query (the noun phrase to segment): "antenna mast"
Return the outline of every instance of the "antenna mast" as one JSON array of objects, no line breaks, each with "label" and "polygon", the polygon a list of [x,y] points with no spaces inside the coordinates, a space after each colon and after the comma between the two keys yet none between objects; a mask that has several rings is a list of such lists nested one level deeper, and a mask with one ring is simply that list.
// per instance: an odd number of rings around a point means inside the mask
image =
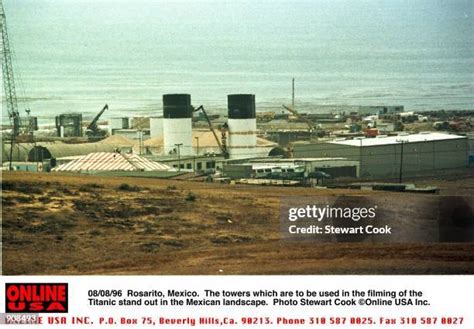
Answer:
[{"label": "antenna mast", "polygon": [[292,109],[295,109],[295,78],[293,78],[292,81]]}]

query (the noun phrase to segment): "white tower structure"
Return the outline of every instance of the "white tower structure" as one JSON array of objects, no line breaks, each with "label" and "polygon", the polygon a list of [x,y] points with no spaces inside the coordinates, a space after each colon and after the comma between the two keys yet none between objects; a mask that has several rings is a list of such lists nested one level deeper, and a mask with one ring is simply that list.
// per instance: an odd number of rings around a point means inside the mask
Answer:
[{"label": "white tower structure", "polygon": [[191,96],[188,94],[167,94],[163,96],[163,123],[164,155],[178,155],[185,156],[193,154],[192,143],[192,118],[193,110],[191,104]]},{"label": "white tower structure", "polygon": [[257,132],[256,121],[255,94],[235,94],[233,95],[228,95],[228,149],[230,159],[251,158],[256,156],[256,130]]}]

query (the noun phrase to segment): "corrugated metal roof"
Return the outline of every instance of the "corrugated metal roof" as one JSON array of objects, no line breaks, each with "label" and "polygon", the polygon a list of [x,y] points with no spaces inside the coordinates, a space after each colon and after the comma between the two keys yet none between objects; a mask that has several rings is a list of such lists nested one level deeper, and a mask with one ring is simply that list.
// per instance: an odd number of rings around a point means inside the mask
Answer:
[{"label": "corrugated metal roof", "polygon": [[432,132],[427,133],[409,134],[404,134],[396,136],[382,136],[375,138],[367,138],[347,140],[336,140],[330,141],[330,143],[344,145],[360,147],[361,146],[370,146],[383,145],[398,144],[402,141],[410,143],[417,142],[425,142],[445,140],[462,139],[466,139],[466,136],[462,136],[458,135],[442,133]]},{"label": "corrugated metal roof", "polygon": [[[14,144],[13,148],[12,157],[12,161],[27,161],[28,157],[28,152],[33,148],[34,144],[28,143],[16,143],[18,144]],[[2,162],[5,162],[10,160],[10,151],[11,147],[10,144],[2,143]]]},{"label": "corrugated metal roof", "polygon": [[88,143],[74,144],[58,143],[47,145],[43,145],[39,144],[30,150],[28,154],[28,159],[31,161],[37,161],[36,157],[40,157],[42,159],[53,158],[57,158],[80,155],[85,155],[96,152],[113,152],[116,148],[115,146],[98,142],[94,143]]},{"label": "corrugated metal roof", "polygon": [[90,171],[167,171],[172,168],[167,165],[149,160],[137,155],[132,155],[113,152],[96,152],[81,157],[77,159],[54,168],[53,171],[62,171],[60,172],[69,171],[77,172]]},{"label": "corrugated metal roof", "polygon": [[[63,143],[51,142],[38,142],[36,143],[15,143],[13,148],[12,157],[12,161],[28,161],[28,155],[31,150],[36,146],[40,146],[49,147],[53,145],[61,144]],[[10,143],[2,143],[2,161],[9,161],[10,157]]]}]

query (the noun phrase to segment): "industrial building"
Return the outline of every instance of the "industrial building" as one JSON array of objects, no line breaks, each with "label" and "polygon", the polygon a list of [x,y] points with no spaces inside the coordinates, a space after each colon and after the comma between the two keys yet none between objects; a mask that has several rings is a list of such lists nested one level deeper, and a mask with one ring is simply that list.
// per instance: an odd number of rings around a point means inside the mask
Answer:
[{"label": "industrial building", "polygon": [[[13,144],[13,150],[11,144],[3,142],[2,145],[2,162],[14,161],[17,162],[24,162],[28,160],[28,154],[31,149],[35,146],[35,143],[19,143]],[[51,143],[41,143],[41,145],[50,145],[55,143],[49,142]]]},{"label": "industrial building", "polygon": [[404,112],[404,106],[398,105],[396,106],[359,106],[357,111],[358,115],[362,116],[371,115],[379,115],[394,114]]},{"label": "industrial building", "polygon": [[[113,152],[117,147],[116,142],[109,142],[84,143],[76,144],[69,144],[61,142],[48,142],[26,143],[18,143],[13,145],[13,150],[11,153],[11,160],[17,162],[41,162],[48,159],[55,159],[63,157],[82,155],[94,152]],[[2,143],[2,161],[10,161],[10,151],[11,145]]]},{"label": "industrial building", "polygon": [[172,156],[166,157],[162,156],[156,157],[147,157],[153,160],[158,161],[171,167],[179,171],[183,172],[208,173],[212,173],[217,170],[221,170],[226,160],[223,156],[219,155],[211,156],[184,156],[179,158]]},{"label": "industrial building", "polygon": [[62,143],[58,143],[46,145],[37,145],[30,149],[28,153],[28,160],[33,162],[38,161],[43,162],[41,161],[47,160],[73,156],[84,155],[96,152],[112,152],[117,148],[112,145],[98,142],[96,143],[68,144]]},{"label": "industrial building", "polygon": [[125,129],[129,129],[130,127],[130,121],[128,117],[120,117],[116,118],[112,118],[108,119],[109,135],[114,135],[115,131],[118,130]]},{"label": "industrial building", "polygon": [[[152,117],[149,122],[150,129],[130,129],[130,119],[126,117],[110,118],[108,129],[111,136],[98,142],[68,143],[59,142],[41,143],[22,143],[14,144],[14,149],[12,153],[12,161],[17,161],[50,163],[53,167],[57,164],[62,164],[74,160],[74,157],[100,152],[108,152],[121,151],[125,153],[133,153],[146,156],[154,159],[158,157],[170,163],[179,170],[202,171],[223,168],[215,163],[217,158],[228,159],[251,159],[257,157],[286,154],[277,143],[257,137],[255,95],[251,94],[242,94],[228,95],[228,120],[219,129],[215,129],[203,107],[194,108],[191,103],[191,94],[165,94],[163,98],[163,117]],[[79,137],[82,133],[82,114],[63,114],[56,117],[56,124],[58,137]],[[192,122],[193,114],[198,111],[209,125],[209,129],[193,130]],[[9,158],[9,146],[4,143],[2,153],[5,159]],[[94,125],[98,117],[108,108],[106,104],[93,121]]]},{"label": "industrial building", "polygon": [[13,162],[10,164],[9,162],[5,162],[2,166],[3,171],[4,170],[9,170],[11,165],[11,170],[16,171],[38,172],[50,172],[52,168],[50,163],[34,162]]},{"label": "industrial building", "polygon": [[[469,143],[467,137],[437,132],[402,134],[395,136],[376,135],[380,133],[395,134],[395,122],[378,123],[378,130],[373,138],[355,137],[363,134],[359,132],[349,133],[351,139],[332,139],[313,143],[293,140],[312,140],[315,125],[308,120],[309,130],[279,130],[266,133],[273,141],[258,137],[255,94],[231,94],[227,96],[227,120],[215,128],[203,106],[193,107],[190,94],[166,94],[162,96],[163,116],[130,119],[126,117],[111,118],[108,125],[110,137],[94,143],[78,143],[74,144],[58,143],[15,144],[11,157],[13,161],[48,163],[53,167],[77,160],[77,156],[86,156],[100,152],[120,152],[124,154],[136,154],[152,161],[162,162],[179,171],[205,173],[203,172],[221,171],[231,177],[251,177],[264,176],[268,173],[286,174],[290,176],[297,171],[303,174],[303,180],[322,173],[333,178],[356,178],[379,179],[415,176],[444,169],[459,168],[468,166]],[[59,137],[82,136],[82,114],[64,114],[55,118]],[[358,106],[357,111],[360,116],[399,115],[404,113],[404,106]],[[207,124],[208,129],[193,129],[193,118],[198,113]],[[90,125],[96,125],[98,117],[109,107],[105,105]],[[8,148],[4,144],[3,155],[9,155]],[[290,109],[290,113],[298,113]],[[365,134],[369,136],[367,128]]]},{"label": "industrial building", "polygon": [[55,121],[56,128],[58,137],[80,137],[83,135],[82,126],[82,114],[73,113],[69,114],[63,114],[56,116]]},{"label": "industrial building", "polygon": [[404,134],[396,136],[379,136],[375,138],[362,138],[343,140],[338,139],[324,143],[302,144],[294,144],[293,149],[294,158],[303,157],[343,157],[347,159],[360,162],[360,178],[395,178],[401,175],[405,177],[423,175],[438,170],[460,168],[466,167],[468,163],[468,140],[466,136],[462,136],[443,133],[436,133],[428,132],[416,134]]}]

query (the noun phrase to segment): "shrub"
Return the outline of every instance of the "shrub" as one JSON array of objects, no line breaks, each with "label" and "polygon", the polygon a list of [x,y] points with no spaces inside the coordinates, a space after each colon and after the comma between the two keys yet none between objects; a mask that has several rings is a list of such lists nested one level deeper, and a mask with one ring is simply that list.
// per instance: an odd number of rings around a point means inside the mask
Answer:
[{"label": "shrub", "polygon": [[39,197],[38,200],[39,201],[42,203],[49,203],[51,202],[51,198],[47,196],[41,196],[43,197]]},{"label": "shrub", "polygon": [[13,182],[2,182],[1,185],[2,190],[15,190],[16,186],[17,185]]},{"label": "shrub", "polygon": [[146,252],[153,252],[157,251],[160,247],[160,244],[158,243],[153,242],[149,242],[147,243],[142,243],[139,247],[141,251]]},{"label": "shrub", "polygon": [[89,235],[93,236],[97,236],[102,235],[102,231],[98,229],[92,229],[88,232],[89,234]]},{"label": "shrub", "polygon": [[95,188],[97,189],[104,188],[104,186],[99,184],[93,183],[88,184],[84,185],[87,186],[91,188]]},{"label": "shrub", "polygon": [[69,188],[61,186],[57,187],[57,189],[60,193],[61,192],[66,195],[74,195],[74,191],[73,193]]},{"label": "shrub", "polygon": [[196,195],[194,193],[190,192],[189,192],[185,200],[187,201],[194,202],[196,199]]},{"label": "shrub", "polygon": [[93,192],[95,189],[99,189],[104,187],[103,185],[95,184],[96,183],[92,183],[90,184],[86,184],[79,187],[79,191],[84,192]]},{"label": "shrub", "polygon": [[137,192],[141,191],[139,190],[141,189],[137,186],[132,186],[125,183],[124,183],[120,185],[119,185],[118,189],[122,191]]}]

